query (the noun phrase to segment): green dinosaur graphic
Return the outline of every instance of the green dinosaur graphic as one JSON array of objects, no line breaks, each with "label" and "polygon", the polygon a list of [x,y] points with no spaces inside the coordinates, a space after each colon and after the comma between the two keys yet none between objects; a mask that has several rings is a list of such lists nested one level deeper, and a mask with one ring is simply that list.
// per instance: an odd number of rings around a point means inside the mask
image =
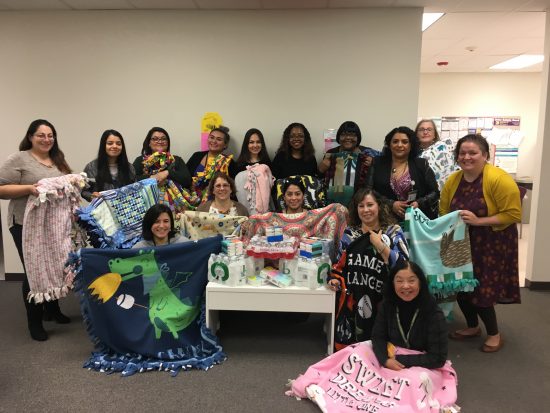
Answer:
[{"label": "green dinosaur graphic", "polygon": [[[147,251],[141,250],[137,256],[126,258],[117,258],[109,260],[109,267],[112,273],[104,275],[95,280],[88,288],[101,299],[104,303],[113,296],[121,282],[140,276],[143,278],[144,294],[149,294],[149,319],[155,330],[156,339],[160,338],[163,331],[171,333],[175,339],[178,339],[178,332],[183,330],[193,322],[199,313],[199,302],[193,304],[189,298],[180,299],[177,294],[177,285],[170,287],[167,283],[157,262],[154,255],[154,250]],[[176,273],[185,276],[185,281],[191,274],[189,273]]]}]

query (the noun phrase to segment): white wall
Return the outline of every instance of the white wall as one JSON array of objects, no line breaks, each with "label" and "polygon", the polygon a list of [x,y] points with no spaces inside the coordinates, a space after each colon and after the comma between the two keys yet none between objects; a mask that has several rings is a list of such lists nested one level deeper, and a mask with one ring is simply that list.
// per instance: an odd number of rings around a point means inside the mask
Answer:
[{"label": "white wall", "polygon": [[518,166],[517,176],[533,176],[534,170],[535,146],[538,126],[541,82],[541,73],[444,73],[440,74],[422,74],[420,80],[419,109],[419,117],[464,116],[521,116],[520,128],[526,135],[519,149]]},{"label": "white wall", "polygon": [[[421,36],[421,8],[352,10],[196,12],[182,11],[36,12],[0,12],[0,112],[4,143],[0,161],[15,150],[30,121],[40,117],[50,120],[57,128],[60,145],[72,167],[78,171],[95,156],[101,131],[110,128],[118,129],[126,139],[130,158],[137,156],[147,130],[153,126],[163,126],[172,136],[172,152],[186,159],[199,147],[200,121],[206,111],[219,111],[234,136],[230,149],[237,153],[245,131],[251,127],[260,127],[268,141],[268,148],[273,155],[285,126],[294,121],[302,122],[310,129],[319,157],[322,153],[322,131],[353,119],[362,127],[366,145],[379,147],[386,132],[398,124],[413,125],[417,119]],[[6,272],[18,272],[20,268],[8,232],[5,228]]]}]

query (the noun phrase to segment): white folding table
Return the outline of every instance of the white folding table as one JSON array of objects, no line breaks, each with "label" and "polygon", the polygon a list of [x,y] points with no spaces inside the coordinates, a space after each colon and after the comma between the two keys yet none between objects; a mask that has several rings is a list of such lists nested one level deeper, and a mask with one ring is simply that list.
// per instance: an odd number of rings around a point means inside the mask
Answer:
[{"label": "white folding table", "polygon": [[247,285],[238,287],[232,287],[212,282],[209,282],[206,288],[206,325],[215,333],[219,328],[219,311],[224,310],[249,311],[303,312],[326,314],[325,322],[328,346],[327,353],[332,355],[334,343],[335,293],[324,287],[313,290],[295,286],[284,288],[268,285],[259,287]]}]

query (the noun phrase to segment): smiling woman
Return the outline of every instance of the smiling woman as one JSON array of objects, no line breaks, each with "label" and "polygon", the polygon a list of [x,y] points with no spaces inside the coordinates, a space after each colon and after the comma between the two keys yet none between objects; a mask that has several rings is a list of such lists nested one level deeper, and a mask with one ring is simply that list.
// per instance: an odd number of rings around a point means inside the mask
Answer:
[{"label": "smiling woman", "polygon": [[99,196],[99,192],[111,189],[119,188],[135,181],[135,173],[133,165],[128,162],[124,140],[120,132],[111,129],[103,132],[100,141],[97,158],[86,165],[84,171],[89,179],[89,187],[82,191],[82,197],[91,202],[91,199]]},{"label": "smiling woman", "polygon": [[403,219],[406,208],[410,206],[421,209],[430,219],[436,219],[438,210],[439,189],[433,172],[425,159],[418,158],[419,150],[418,136],[408,127],[401,126],[390,131],[385,138],[382,156],[375,158],[373,164],[369,169],[366,186],[380,193],[384,200],[390,207],[398,221]]},{"label": "smiling woman", "polygon": [[292,123],[284,130],[281,142],[272,164],[273,166],[272,171],[275,178],[279,179],[297,175],[302,175],[317,176],[317,163],[314,154],[315,151],[312,142],[310,134],[306,127],[300,123]]},{"label": "smiling woman", "polygon": [[169,207],[163,204],[156,204],[148,209],[144,216],[142,224],[142,236],[143,240],[134,245],[133,248],[139,248],[159,246],[190,241],[189,239],[179,233],[175,230],[173,214]]},{"label": "smiling woman", "polygon": [[333,267],[332,272],[328,279],[328,287],[337,292],[337,302],[340,308],[337,322],[335,340],[338,349],[360,341],[369,340],[379,304],[382,299],[382,290],[390,268],[399,261],[408,259],[408,250],[404,235],[400,227],[396,224],[388,206],[380,202],[380,196],[371,190],[361,189],[354,195],[350,212],[351,225],[345,229],[338,253],[338,262]]},{"label": "smiling woman", "polygon": [[233,216],[248,216],[249,213],[245,206],[234,200],[236,192],[235,185],[233,179],[223,172],[216,172],[210,182],[208,188],[209,199],[201,204],[197,209],[198,212],[207,212],[215,214],[219,214]]}]

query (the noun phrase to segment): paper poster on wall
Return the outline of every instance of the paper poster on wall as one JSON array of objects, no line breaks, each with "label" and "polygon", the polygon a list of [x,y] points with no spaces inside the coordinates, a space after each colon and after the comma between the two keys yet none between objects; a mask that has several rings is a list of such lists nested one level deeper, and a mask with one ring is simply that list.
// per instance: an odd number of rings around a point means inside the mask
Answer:
[{"label": "paper poster on wall", "polygon": [[504,146],[496,145],[494,152],[494,165],[504,170],[509,173],[514,174],[517,172],[518,156],[518,148],[510,146]]},{"label": "paper poster on wall", "polygon": [[331,149],[338,146],[338,144],[336,141],[336,134],[337,130],[335,129],[326,129],[323,131],[324,151],[326,152]]},{"label": "paper poster on wall", "polygon": [[216,112],[206,112],[203,116],[201,123],[201,150],[203,151],[208,150],[208,137],[211,130],[222,125],[223,120],[220,114]]}]

